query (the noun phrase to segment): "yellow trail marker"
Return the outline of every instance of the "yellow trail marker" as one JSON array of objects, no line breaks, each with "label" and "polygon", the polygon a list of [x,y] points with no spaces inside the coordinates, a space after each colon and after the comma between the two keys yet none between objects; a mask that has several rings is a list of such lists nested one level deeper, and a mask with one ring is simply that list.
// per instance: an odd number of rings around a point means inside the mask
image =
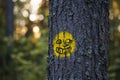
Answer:
[{"label": "yellow trail marker", "polygon": [[70,54],[73,54],[75,50],[75,44],[76,46],[75,40],[72,35],[71,33],[64,31],[66,32],[60,32],[58,35],[57,33],[53,41],[53,45],[54,55],[58,57],[62,57],[60,58],[64,57],[68,57],[72,55]]}]

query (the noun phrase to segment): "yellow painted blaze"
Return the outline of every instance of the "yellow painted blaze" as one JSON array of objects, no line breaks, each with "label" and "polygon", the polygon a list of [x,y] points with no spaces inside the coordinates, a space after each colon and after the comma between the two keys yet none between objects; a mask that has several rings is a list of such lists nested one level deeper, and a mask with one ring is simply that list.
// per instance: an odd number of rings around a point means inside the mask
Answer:
[{"label": "yellow painted blaze", "polygon": [[71,33],[64,31],[66,32],[61,32],[58,34],[56,34],[55,38],[54,36],[53,45],[54,55],[58,57],[68,57],[72,55],[74,53],[75,49],[75,43],[76,45],[75,40],[73,37]]}]

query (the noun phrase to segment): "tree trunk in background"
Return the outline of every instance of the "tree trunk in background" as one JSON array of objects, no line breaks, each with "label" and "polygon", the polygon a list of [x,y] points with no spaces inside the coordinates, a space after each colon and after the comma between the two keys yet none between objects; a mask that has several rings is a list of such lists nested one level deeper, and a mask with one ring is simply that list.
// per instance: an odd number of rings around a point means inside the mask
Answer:
[{"label": "tree trunk in background", "polygon": [[108,27],[109,21],[108,17],[109,15],[109,0],[50,0],[50,7],[49,26],[49,30],[50,28],[49,35],[49,42],[48,59],[48,63],[47,67],[48,73],[48,80],[108,80],[107,77],[107,63],[108,45],[109,31]]},{"label": "tree trunk in background", "polygon": [[13,14],[14,5],[13,0],[5,0],[6,6],[5,4],[6,7],[5,8],[6,22],[6,36],[8,40],[6,47],[6,53],[4,55],[3,59],[4,65],[3,63],[4,67],[4,72],[2,78],[2,80],[12,80],[16,79],[16,74],[14,70],[15,70],[14,67],[15,67],[12,60],[11,55],[11,54],[13,50],[13,40],[14,26],[14,12]]},{"label": "tree trunk in background", "polygon": [[13,2],[12,0],[6,0],[6,18],[7,28],[6,32],[7,36],[13,36],[14,26],[14,20],[13,7],[14,7]]}]

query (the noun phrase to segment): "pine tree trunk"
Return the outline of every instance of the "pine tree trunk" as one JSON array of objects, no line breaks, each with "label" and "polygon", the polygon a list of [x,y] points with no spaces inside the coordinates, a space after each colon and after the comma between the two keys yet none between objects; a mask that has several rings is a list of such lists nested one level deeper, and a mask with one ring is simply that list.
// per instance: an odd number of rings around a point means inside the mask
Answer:
[{"label": "pine tree trunk", "polygon": [[6,46],[6,50],[7,50],[5,54],[4,55],[3,60],[4,58],[4,67],[5,67],[3,75],[3,79],[1,80],[12,80],[16,78],[16,75],[14,70],[15,70],[13,66],[13,62],[11,56],[11,54],[13,50],[13,40],[14,26],[14,12],[13,14],[14,5],[13,0],[5,0],[5,7],[6,21],[6,36],[9,41]]},{"label": "pine tree trunk", "polygon": [[7,26],[6,35],[9,36],[13,36],[14,26],[14,16],[13,9],[14,5],[12,0],[6,0],[6,20]]},{"label": "pine tree trunk", "polygon": [[109,31],[108,27],[109,23],[108,15],[109,17],[109,0],[50,0],[50,7],[49,26],[49,30],[50,28],[49,35],[49,42],[48,59],[48,63],[47,67],[48,73],[48,80],[108,80],[107,77],[107,63],[108,45]]}]

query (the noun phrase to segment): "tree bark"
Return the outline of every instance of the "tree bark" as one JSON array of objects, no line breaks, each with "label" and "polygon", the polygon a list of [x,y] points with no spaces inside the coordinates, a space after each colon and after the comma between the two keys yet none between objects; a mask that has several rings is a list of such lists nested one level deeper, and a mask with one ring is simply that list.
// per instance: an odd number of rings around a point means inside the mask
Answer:
[{"label": "tree bark", "polygon": [[[108,80],[107,75],[107,59],[108,49],[109,29],[108,27],[109,23],[109,18],[108,20],[109,12],[109,0],[50,0],[49,4],[50,8],[49,25],[49,41],[48,60],[47,68],[48,72],[48,80]],[[55,45],[54,41],[57,34],[58,36],[58,40],[60,37],[58,34],[61,32],[65,33],[68,32],[73,36],[73,37],[75,41],[75,48],[73,53],[68,56],[67,57],[66,53],[62,53],[65,54],[64,58],[58,55],[56,57],[55,53],[56,53],[54,49]],[[58,50],[58,54],[62,54],[60,50]]]}]

